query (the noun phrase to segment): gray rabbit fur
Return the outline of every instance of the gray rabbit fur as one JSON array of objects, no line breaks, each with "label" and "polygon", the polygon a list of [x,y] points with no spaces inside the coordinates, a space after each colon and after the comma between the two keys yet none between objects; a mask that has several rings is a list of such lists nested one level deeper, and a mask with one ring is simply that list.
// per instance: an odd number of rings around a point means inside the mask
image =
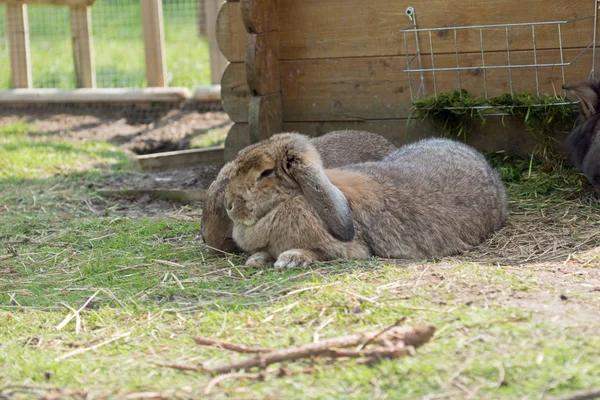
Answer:
[{"label": "gray rabbit fur", "polygon": [[596,191],[596,195],[600,197],[600,113],[599,105],[600,83],[595,81],[586,81],[570,86],[563,86],[564,89],[579,100],[579,115],[577,120],[577,124],[567,138],[566,142],[568,154],[571,161],[578,169],[584,173]]},{"label": "gray rabbit fur", "polygon": [[502,226],[507,217],[507,199],[504,186],[497,173],[479,152],[464,144],[446,139],[427,139],[404,146],[382,160],[353,164],[334,169],[324,169],[317,151],[306,137],[296,134],[279,134],[240,153],[234,162],[225,196],[226,210],[234,224],[233,237],[240,248],[253,254],[246,263],[253,266],[274,264],[278,268],[305,266],[320,260],[361,259],[373,256],[393,258],[437,257],[459,253],[479,244]]},{"label": "gray rabbit fur", "polygon": [[[311,142],[319,152],[323,165],[327,168],[333,168],[352,163],[381,159],[398,148],[383,136],[371,132],[350,130],[339,130],[330,132],[322,136],[310,139]],[[233,165],[230,161],[224,166],[208,189],[201,218],[201,233],[204,243],[216,251],[232,253],[238,253],[242,252],[232,238],[233,223],[227,215],[224,205],[225,188],[229,182],[229,177]]]}]

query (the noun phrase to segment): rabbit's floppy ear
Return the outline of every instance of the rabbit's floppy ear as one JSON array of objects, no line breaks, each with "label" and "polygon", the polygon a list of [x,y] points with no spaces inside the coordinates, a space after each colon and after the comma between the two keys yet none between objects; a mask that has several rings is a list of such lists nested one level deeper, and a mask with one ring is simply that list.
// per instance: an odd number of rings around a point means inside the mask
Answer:
[{"label": "rabbit's floppy ear", "polygon": [[353,240],[355,233],[352,214],[349,203],[343,193],[334,185],[330,182],[319,162],[311,162],[311,154],[305,154],[292,150],[288,150],[285,155],[283,168],[299,185],[306,199],[316,211],[318,215],[325,225],[332,236],[341,241],[347,242]]},{"label": "rabbit's floppy ear", "polygon": [[563,85],[563,89],[572,94],[579,100],[579,105],[582,115],[588,118],[595,114],[598,109],[598,85],[594,82],[588,81],[584,81],[571,86]]}]

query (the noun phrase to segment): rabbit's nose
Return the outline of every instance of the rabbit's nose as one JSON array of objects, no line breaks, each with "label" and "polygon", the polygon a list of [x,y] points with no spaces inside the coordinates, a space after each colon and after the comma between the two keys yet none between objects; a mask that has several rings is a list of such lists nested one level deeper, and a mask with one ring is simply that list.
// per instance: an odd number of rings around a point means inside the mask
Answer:
[{"label": "rabbit's nose", "polygon": [[234,208],[234,202],[228,202],[225,204],[227,211],[232,212]]}]

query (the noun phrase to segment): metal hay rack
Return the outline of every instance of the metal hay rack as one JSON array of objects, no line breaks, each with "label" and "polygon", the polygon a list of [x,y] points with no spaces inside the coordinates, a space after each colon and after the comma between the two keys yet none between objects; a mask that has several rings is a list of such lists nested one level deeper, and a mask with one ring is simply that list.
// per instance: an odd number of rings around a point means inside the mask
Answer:
[{"label": "metal hay rack", "polygon": [[[591,15],[574,19],[552,21],[422,28],[418,27],[416,10],[412,6],[406,7],[405,14],[413,24],[410,28],[399,30],[403,34],[406,57],[406,65],[403,71],[408,74],[411,103],[432,94],[437,101],[439,93],[445,90],[458,89],[462,103],[464,87],[477,87],[475,95],[481,96],[485,101],[490,99],[489,77],[494,74],[494,81],[507,89],[514,100],[515,86],[523,81],[528,81],[524,76],[531,76],[531,82],[526,82],[539,99],[541,93],[540,74],[550,68],[550,74],[560,71],[560,86],[570,83],[565,81],[565,70],[577,62],[582,62],[585,54],[591,52],[591,58],[588,77],[594,77],[596,50],[596,31],[598,15],[598,0],[592,0],[595,9]],[[572,49],[563,48],[564,31],[571,25],[580,21],[593,19],[593,31],[575,54]],[[547,54],[540,54],[543,49],[538,48],[536,40],[536,31],[543,30],[544,38],[547,44],[552,33],[552,52],[556,59],[547,60]],[[518,35],[522,40],[529,36],[528,48],[511,49],[513,35],[516,30],[520,30]],[[564,99],[564,92],[559,96],[553,77],[549,79],[555,95],[565,101],[552,102],[552,105],[567,105],[575,103]],[[446,109],[494,109],[500,111],[499,115],[504,115],[497,106],[487,105],[472,106],[448,107]],[[468,37],[470,50],[465,53],[458,51],[461,44],[460,38]],[[546,106],[549,104],[534,104],[529,107]],[[492,41],[484,40],[486,36],[496,38]],[[485,47],[494,47],[489,53]],[[531,75],[535,75],[535,85],[533,88],[533,79]],[[528,59],[523,61],[525,52]],[[494,87],[492,91],[498,91],[498,87]]]}]

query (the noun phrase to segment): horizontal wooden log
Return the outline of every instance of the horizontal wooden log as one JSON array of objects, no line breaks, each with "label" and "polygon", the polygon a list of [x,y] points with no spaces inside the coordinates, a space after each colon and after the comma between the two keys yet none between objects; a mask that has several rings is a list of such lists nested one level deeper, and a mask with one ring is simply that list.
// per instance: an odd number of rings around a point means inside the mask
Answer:
[{"label": "horizontal wooden log", "polygon": [[194,100],[199,101],[204,101],[213,100],[217,101],[221,99],[221,85],[208,85],[206,86],[199,86],[194,89],[192,96]]},{"label": "horizontal wooden log", "polygon": [[234,122],[248,122],[249,103],[251,95],[246,78],[246,69],[244,63],[230,63],[223,73],[221,84],[221,96],[224,110]]},{"label": "horizontal wooden log", "polygon": [[185,203],[193,201],[204,201],[206,198],[207,189],[188,189],[184,190],[178,189],[147,189],[141,190],[132,189],[134,190],[126,189],[122,190],[116,189],[101,189],[97,192],[104,197],[117,197],[132,196],[137,197],[147,195],[154,198],[160,198]]},{"label": "horizontal wooden log", "polygon": [[95,89],[79,89],[71,90],[49,89],[20,89],[0,91],[0,103],[102,103],[142,103],[155,102],[176,103],[189,99],[193,96],[187,88],[155,88],[133,89],[109,88],[97,88]]},{"label": "horizontal wooden log", "polygon": [[248,34],[246,30],[242,19],[240,2],[226,2],[221,8],[218,14],[216,24],[216,38],[218,46],[222,53],[229,62],[243,62],[245,58],[245,52]]},{"label": "horizontal wooden log", "polygon": [[[408,75],[405,71],[405,57],[365,57],[324,60],[302,60],[284,61],[280,62],[284,122],[303,121],[382,119],[404,118],[408,116],[412,107]],[[511,91],[509,70],[487,70],[484,77],[483,70],[476,68],[470,71],[462,71],[459,80],[457,71],[436,72],[435,87],[438,93],[462,87],[474,95],[484,95],[484,83],[487,82],[489,98]],[[250,94],[245,83],[245,71],[242,65],[230,65],[226,82],[233,89],[222,92],[224,107],[235,122],[247,122]],[[563,82],[561,68],[538,68],[538,80],[541,94],[560,94]],[[512,91],[536,93],[536,68],[512,69]],[[588,49],[577,62],[565,68],[565,82],[573,82],[589,76],[592,52]],[[481,67],[481,56],[477,54],[460,54],[459,61],[461,66]],[[538,51],[538,62],[543,63],[553,62],[560,58],[560,53],[555,50]],[[533,61],[533,53],[525,51],[511,53],[511,62],[523,64]],[[456,66],[456,55],[442,55],[436,58],[436,67]],[[434,81],[432,73],[425,73],[424,78],[425,95],[434,94]],[[486,58],[486,62],[507,63],[503,54],[495,53]],[[412,92],[416,95],[420,81],[419,73],[411,73]],[[575,57],[584,49],[573,49],[564,51],[566,57]],[[431,66],[430,60],[424,59],[424,67]]]},{"label": "horizontal wooden log", "polygon": [[245,124],[235,123],[230,129],[227,135],[224,146],[224,161],[228,162],[236,158],[238,152],[251,144],[250,132],[249,125]]},{"label": "horizontal wooden log", "polygon": [[[284,123],[283,130],[287,132],[293,131],[312,136],[319,136],[335,130],[364,130],[380,134],[398,145],[409,143],[424,138],[437,136],[441,135],[430,121],[425,121],[410,119],[350,121]],[[472,124],[472,131],[467,134],[466,142],[484,153],[503,151],[516,155],[525,156],[531,153],[539,143],[539,138],[532,133],[527,131],[523,121],[510,117],[488,117],[484,126],[476,119]],[[562,143],[565,135],[557,134],[557,143]],[[458,140],[463,140],[463,138],[454,138]]]},{"label": "horizontal wooden log", "polygon": [[67,6],[71,7],[84,6],[91,6],[96,0],[0,0],[0,4],[15,4],[19,5],[23,4],[36,5],[46,5]]},{"label": "horizontal wooden log", "polygon": [[[419,28],[427,28],[491,24],[522,23],[567,20],[594,15],[594,2],[587,0],[536,0],[499,2],[495,0],[467,1],[428,0],[418,2],[403,0],[374,0],[366,2],[359,0],[279,0],[281,46],[281,59],[310,59],[373,56],[392,56],[405,54],[404,36],[399,30],[412,28],[412,23],[404,13],[407,6],[414,6]],[[564,25],[561,30],[563,35],[562,45],[566,48],[585,47],[593,41],[593,17]],[[554,26],[536,26],[536,48],[541,49],[555,49],[559,47],[558,29]],[[481,46],[479,29],[457,30],[459,52],[480,52]],[[486,51],[506,51],[505,28],[483,29],[484,47]],[[513,51],[533,48],[531,26],[510,29],[510,46]],[[454,53],[456,49],[453,31],[444,30],[432,33],[434,53]],[[429,54],[429,33],[421,33],[420,38],[420,47],[423,54]],[[409,51],[414,54],[415,41],[413,35],[409,35]]]},{"label": "horizontal wooden log", "polygon": [[[409,115],[412,106],[408,76],[404,71],[404,57],[377,57],[303,61],[280,62],[282,82],[284,121],[352,120],[401,118]],[[461,72],[460,76],[454,71],[435,73],[435,89],[439,92],[462,88],[474,95],[484,95],[484,85],[487,81],[489,98],[511,91],[509,70],[487,70],[475,69]],[[537,79],[535,68],[512,70],[512,91],[517,92],[527,92],[536,94],[536,80],[541,94],[560,94],[563,81],[561,68],[539,68]],[[565,82],[578,81],[588,75],[591,67],[591,51],[587,51],[576,63],[565,69]],[[461,66],[481,66],[481,58],[476,54],[464,54],[459,57]],[[531,52],[514,52],[511,57],[512,63],[526,63],[533,59]],[[543,63],[561,57],[557,51],[547,50],[538,52],[538,61]],[[456,65],[455,55],[443,55],[436,58],[436,67]],[[434,95],[434,78],[432,72],[424,75],[425,94]],[[411,79],[413,93],[417,94],[420,75],[412,73]],[[501,53],[488,57],[490,62],[503,62]],[[575,55],[579,50],[564,51],[570,56]],[[424,66],[431,65],[425,61]]]},{"label": "horizontal wooden log", "polygon": [[148,172],[154,172],[204,165],[213,165],[222,164],[224,159],[222,147],[211,147],[207,148],[193,149],[150,154],[137,156],[136,159],[137,168],[141,171]]},{"label": "horizontal wooden log", "polygon": [[271,31],[269,32],[249,35],[246,51],[246,58],[245,62],[246,68],[246,77],[250,91],[255,95],[266,95],[280,91],[279,47],[278,31]]}]

